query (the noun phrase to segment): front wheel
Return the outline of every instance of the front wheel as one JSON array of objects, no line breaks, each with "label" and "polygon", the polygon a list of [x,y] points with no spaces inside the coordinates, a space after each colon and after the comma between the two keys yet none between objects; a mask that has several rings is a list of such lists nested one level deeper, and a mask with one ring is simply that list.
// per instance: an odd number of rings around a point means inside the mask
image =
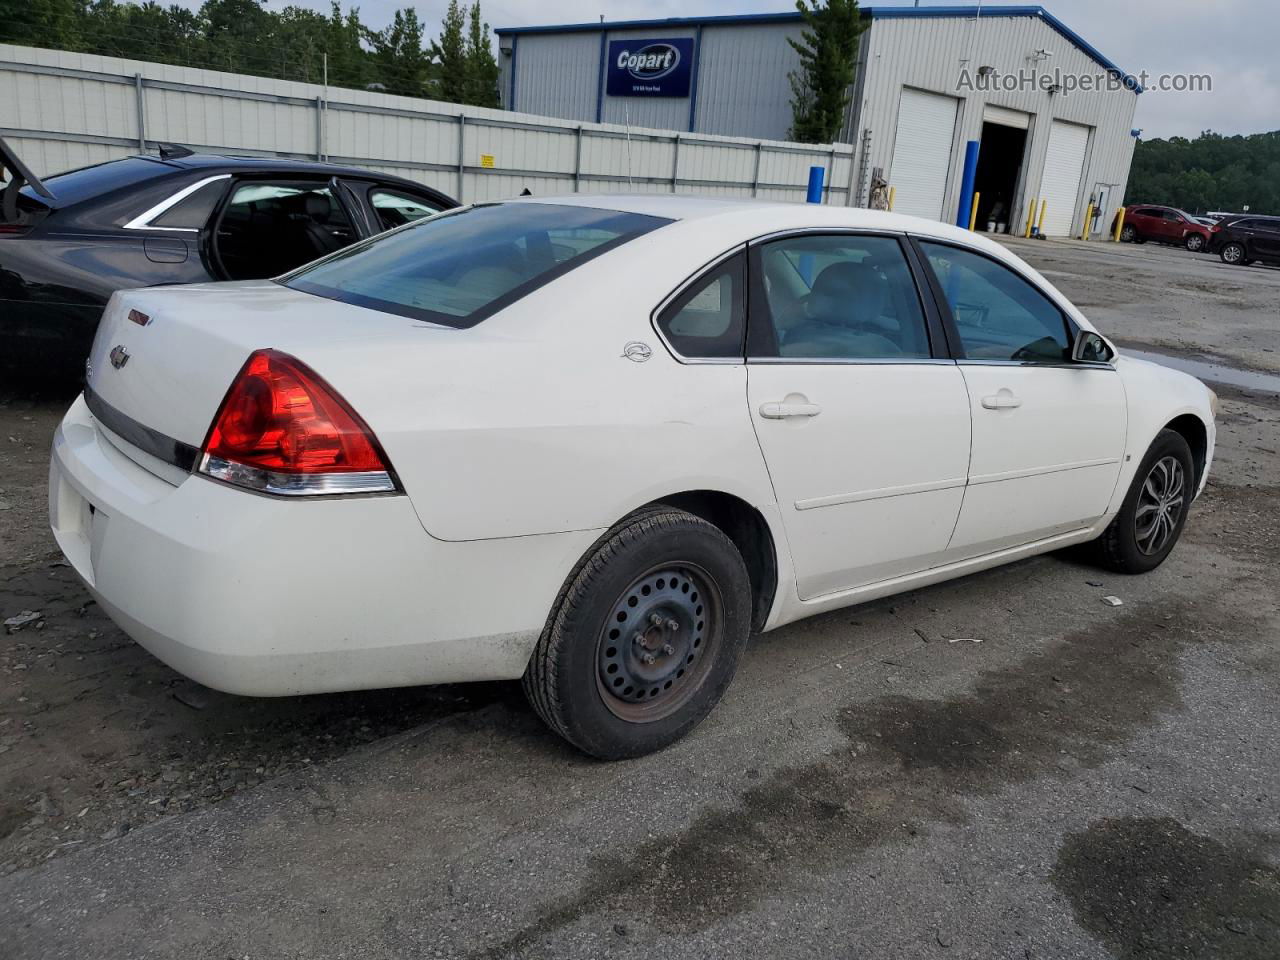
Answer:
[{"label": "front wheel", "polygon": [[730,685],[750,630],[751,592],[746,566],[732,541],[717,527],[684,511],[659,506],[626,519],[599,540],[571,575],[550,616],[523,678],[525,693],[537,713],[556,732],[588,754],[607,760],[635,757],[661,749],[687,734],[709,714]]},{"label": "front wheel", "polygon": [[1230,265],[1245,265],[1247,262],[1246,252],[1243,244],[1232,242],[1225,245],[1220,252],[1220,256],[1223,262]]},{"label": "front wheel", "polygon": [[1141,463],[1121,508],[1098,542],[1101,562],[1106,566],[1121,573],[1146,573],[1158,567],[1172,551],[1183,531],[1197,482],[1192,454],[1186,439],[1175,431],[1166,429],[1160,432]]},{"label": "front wheel", "polygon": [[1205,245],[1205,240],[1203,236],[1197,233],[1192,233],[1187,236],[1185,241],[1186,249],[1191,252],[1196,253],[1202,251]]}]

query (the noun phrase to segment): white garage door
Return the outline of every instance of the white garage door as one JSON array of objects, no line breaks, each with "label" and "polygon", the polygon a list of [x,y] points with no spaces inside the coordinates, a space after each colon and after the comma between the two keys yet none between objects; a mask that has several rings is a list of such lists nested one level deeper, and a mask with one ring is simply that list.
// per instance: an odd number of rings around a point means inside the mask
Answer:
[{"label": "white garage door", "polygon": [[1067,236],[1071,234],[1082,180],[1090,128],[1061,121],[1054,121],[1051,126],[1040,195],[1047,201],[1047,214],[1043,229],[1047,236]]},{"label": "white garage door", "polygon": [[943,206],[950,164],[958,101],[951,97],[903,88],[900,104],[892,165],[888,179],[895,190],[894,212],[936,219],[944,219]]}]

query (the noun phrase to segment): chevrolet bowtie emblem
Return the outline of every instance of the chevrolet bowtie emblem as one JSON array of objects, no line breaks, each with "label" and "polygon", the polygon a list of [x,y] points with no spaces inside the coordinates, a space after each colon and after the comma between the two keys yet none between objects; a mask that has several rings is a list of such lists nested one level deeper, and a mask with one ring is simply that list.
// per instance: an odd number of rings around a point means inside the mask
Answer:
[{"label": "chevrolet bowtie emblem", "polygon": [[120,369],[128,362],[130,355],[127,350],[123,345],[117,345],[110,351],[109,358],[113,368]]}]

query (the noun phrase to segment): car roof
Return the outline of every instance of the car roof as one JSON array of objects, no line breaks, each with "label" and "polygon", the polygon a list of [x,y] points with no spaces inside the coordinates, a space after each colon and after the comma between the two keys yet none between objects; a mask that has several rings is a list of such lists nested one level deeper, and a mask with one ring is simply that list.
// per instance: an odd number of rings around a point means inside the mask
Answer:
[{"label": "car roof", "polygon": [[701,221],[730,218],[760,221],[762,225],[775,227],[778,231],[809,228],[858,229],[913,233],[960,241],[971,246],[982,246],[990,242],[980,235],[940,221],[865,208],[828,204],[814,204],[740,198],[720,198],[665,194],[573,194],[564,196],[524,197],[507,201],[515,203],[540,203],[585,206],[658,217],[676,221]]},{"label": "car roof", "polygon": [[[372,179],[435,195],[445,200],[452,200],[446,194],[429,186],[398,176],[356,167],[303,159],[213,154],[193,154],[167,157],[144,154],[135,155],[58,173],[43,178],[54,198],[40,201],[55,209],[94,199],[125,188],[139,188],[162,179],[193,172],[246,174],[334,176],[356,179]],[[29,186],[23,188],[22,194],[34,197]]]}]

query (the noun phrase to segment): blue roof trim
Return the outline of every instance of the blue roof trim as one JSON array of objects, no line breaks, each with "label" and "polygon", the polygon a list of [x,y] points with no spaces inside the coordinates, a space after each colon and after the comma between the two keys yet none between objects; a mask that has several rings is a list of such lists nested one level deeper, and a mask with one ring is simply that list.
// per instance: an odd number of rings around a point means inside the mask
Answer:
[{"label": "blue roof trim", "polygon": [[[1104,68],[1126,80],[1137,95],[1144,91],[1134,78],[1040,5],[986,6],[967,5],[963,6],[888,7],[880,6],[862,7],[863,14],[875,18],[889,19],[975,17],[1031,17],[1040,19]],[[683,17],[520,27],[498,27],[495,31],[498,35],[543,34],[604,31],[626,29],[685,28],[720,25],[778,23],[794,23],[803,20],[798,12]]]}]

